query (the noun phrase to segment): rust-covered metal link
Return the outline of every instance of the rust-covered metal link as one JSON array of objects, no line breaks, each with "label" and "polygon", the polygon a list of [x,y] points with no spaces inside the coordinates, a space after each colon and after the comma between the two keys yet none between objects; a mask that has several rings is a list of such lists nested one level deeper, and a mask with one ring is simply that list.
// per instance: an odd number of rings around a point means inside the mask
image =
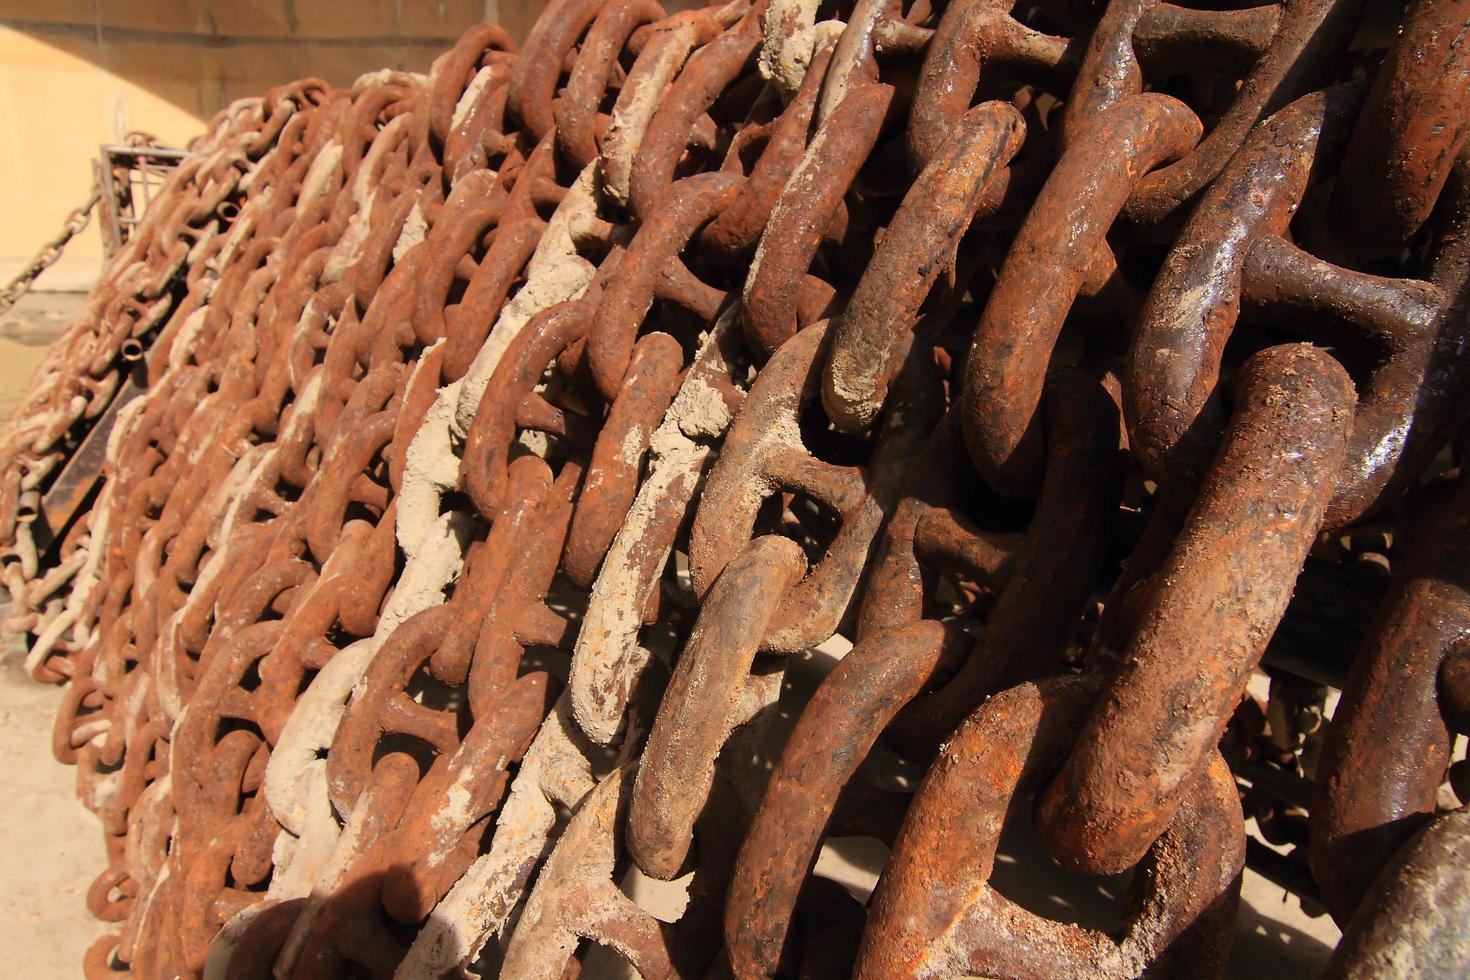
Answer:
[{"label": "rust-covered metal link", "polygon": [[[903,331],[915,320],[933,282],[953,268],[960,239],[987,202],[987,191],[1019,150],[1026,134],[1023,118],[1015,108],[1002,102],[988,102],[966,113],[957,123],[953,134],[914,182],[888,226],[842,316],[835,321],[823,372],[821,401],[836,426],[852,432],[866,429],[877,417],[908,345]],[[990,194],[988,204],[995,207],[1000,200]]]},{"label": "rust-covered metal link", "polygon": [[948,139],[961,117],[969,110],[986,68],[994,69],[1017,65],[1043,77],[1057,72],[1066,56],[1069,39],[1045,34],[1026,25],[1013,16],[1018,5],[1010,0],[964,0],[946,5],[927,47],[907,126],[906,139],[908,153],[917,166],[926,167]]},{"label": "rust-covered metal link", "polygon": [[[916,697],[892,725],[892,739],[915,758],[929,761],[964,718],[994,692],[1018,682],[1048,676],[1056,670],[1104,562],[1104,531],[1119,500],[1121,477],[1117,448],[1120,434],[1117,408],[1097,381],[1060,369],[1050,381],[1046,407],[1047,470],[1022,548],[1018,550],[971,651],[945,682]],[[890,600],[872,593],[866,601],[873,606]],[[876,571],[873,580],[875,593],[883,580]]]},{"label": "rust-covered metal link", "polygon": [[538,728],[512,780],[496,824],[515,830],[496,834],[487,852],[477,857],[434,910],[398,966],[395,976],[407,978],[442,974],[474,960],[484,946],[502,930],[520,904],[544,854],[556,842],[559,830],[558,809],[574,810],[596,785],[587,744],[575,727],[564,695]]},{"label": "rust-covered metal link", "polygon": [[81,233],[90,221],[92,212],[102,198],[102,190],[99,183],[92,188],[87,199],[82,205],[71,210],[62,223],[62,230],[43,246],[29,262],[0,289],[0,314],[7,312],[31,289],[35,279],[60,259],[63,250],[75,236]]},{"label": "rust-covered metal link", "polygon": [[502,968],[506,976],[555,978],[563,976],[581,938],[588,937],[618,950],[646,979],[673,976],[673,966],[663,924],[629,900],[612,881],[618,856],[618,836],[626,832],[632,771],[620,770],[609,775],[584,801],[550,856],[535,889],[531,893]]},{"label": "rust-covered metal link", "polygon": [[1106,234],[1133,186],[1157,165],[1187,153],[1200,136],[1200,120],[1183,104],[1167,96],[1146,93],[1112,107],[1090,120],[1086,136],[1079,132],[1042,189],[1014,241],[971,342],[961,400],[962,431],[981,476],[1000,493],[1028,497],[1040,482],[1042,451],[1037,412],[1047,366],[1069,310],[1094,263],[1106,260]]},{"label": "rust-covered metal link", "polygon": [[867,84],[853,88],[825,120],[821,122],[773,208],[751,263],[743,293],[745,337],[759,355],[768,356],[806,325],[800,295],[816,251],[836,217],[846,195],[876,143],[894,95],[891,85]]},{"label": "rust-covered metal link", "polygon": [[[1280,16],[1269,44],[1240,83],[1232,101],[1197,149],[1142,179],[1131,190],[1126,213],[1131,222],[1158,223],[1185,205],[1218,175],[1256,124],[1273,110],[1329,80],[1335,59],[1341,58],[1353,36],[1365,5],[1362,0],[1308,0],[1280,4]],[[1075,89],[1087,95],[1068,104],[1068,115],[1082,119],[1140,91],[1144,76],[1136,67],[1132,34],[1147,10],[1168,6],[1153,0],[1111,0],[1082,64]]]},{"label": "rust-covered metal link", "polygon": [[966,503],[966,494],[978,479],[969,466],[953,410],[940,421],[905,482],[904,491],[880,537],[867,578],[856,630],[860,637],[917,620],[939,616],[936,594],[943,576],[962,577],[977,594],[993,595],[1006,585],[1025,542],[1026,532],[1003,522],[997,527],[982,526]]},{"label": "rust-covered metal link", "polygon": [[[1331,487],[1322,474],[1335,472],[1342,463],[1352,422],[1354,396],[1348,374],[1329,355],[1305,345],[1268,348],[1248,361],[1237,383],[1237,405],[1223,443],[1182,530],[1161,570],[1123,657],[1124,668],[1113,678],[1038,806],[1038,832],[1065,867],[1110,874],[1133,865],[1172,820],[1182,799],[1209,761],[1247,677],[1284,612],[1290,588],[1321,525]],[[1194,649],[1198,660],[1181,664],[1177,650]],[[1179,711],[1188,711],[1189,725],[1175,722]]]},{"label": "rust-covered metal link", "polygon": [[749,538],[764,502],[780,490],[804,494],[836,515],[840,525],[810,571],[783,596],[768,631],[758,638],[762,650],[791,653],[816,645],[832,635],[854,599],[876,532],[897,496],[906,465],[916,456],[924,433],[931,429],[936,407],[932,379],[916,364],[894,398],[868,467],[838,466],[815,457],[806,447],[799,421],[805,406],[816,401],[820,379],[817,356],[827,325],[815,324],[783,346],[757,379],[733,424],[703,493],[690,537],[690,569],[695,591],[703,596]]},{"label": "rust-covered metal link", "polygon": [[1313,868],[1333,916],[1345,927],[1375,879],[1407,839],[1437,811],[1437,792],[1451,757],[1454,740],[1466,728],[1462,712],[1463,686],[1454,683],[1456,657],[1461,660],[1470,602],[1461,568],[1470,555],[1470,483],[1463,482],[1440,516],[1406,558],[1394,588],[1355,658],[1324,747],[1311,814]]},{"label": "rust-covered metal link", "polygon": [[1470,969],[1470,943],[1465,934],[1470,883],[1465,882],[1465,871],[1470,853],[1470,813],[1462,809],[1435,817],[1405,842],[1379,874],[1354,915],[1322,975],[1331,980],[1378,977],[1398,972],[1426,976],[1454,976]]},{"label": "rust-covered metal link", "polygon": [[695,819],[705,805],[715,774],[714,763],[730,733],[770,701],[770,671],[752,677],[754,659],[784,596],[806,571],[806,560],[797,544],[779,536],[763,536],[752,541],[724,567],[706,595],[701,614],[686,643],[650,733],[632,792],[629,850],[637,864],[654,877],[671,879],[680,873],[691,843]]},{"label": "rust-covered metal link", "polygon": [[1151,473],[1174,480],[1197,481],[1219,425],[1211,402],[1223,349],[1243,311],[1256,318],[1329,341],[1366,335],[1376,354],[1372,381],[1360,389],[1352,442],[1327,519],[1328,527],[1346,525],[1400,492],[1430,449],[1443,441],[1445,425],[1457,410],[1448,361],[1436,347],[1459,345],[1463,330],[1443,293],[1430,283],[1371,277],[1315,259],[1281,237],[1305,194],[1312,171],[1336,155],[1361,94],[1355,89],[1338,89],[1304,98],[1276,114],[1255,132],[1200,203],[1150,293],[1130,354],[1126,406],[1131,435]]},{"label": "rust-covered metal link", "polygon": [[948,646],[951,659],[958,655],[963,633],[931,620],[922,620],[868,637],[846,655],[808,703],[790,737],[742,846],[725,912],[725,938],[732,968],[737,976],[770,976],[776,973],[801,890],[842,791],[899,709],[917,695],[939,666]]},{"label": "rust-covered metal link", "polygon": [[665,577],[678,536],[694,517],[697,492],[710,462],[714,442],[724,434],[745,393],[732,380],[738,346],[737,307],[732,305],[717,319],[681,381],[678,392],[649,441],[650,455],[646,475],[610,544],[590,596],[569,669],[569,695],[579,728],[597,743],[613,741],[623,723],[632,690],[649,658],[638,639],[649,613],[662,603]]},{"label": "rust-covered metal link", "polygon": [[1354,249],[1373,255],[1387,254],[1403,247],[1429,217],[1470,130],[1470,54],[1465,43],[1470,4],[1417,0],[1408,7],[1401,33],[1376,76],[1368,100],[1355,125],[1332,194],[1337,228]]},{"label": "rust-covered metal link", "polygon": [[[1347,930],[1332,975],[1367,975],[1394,962],[1457,963],[1466,764],[1452,754],[1470,719],[1462,582],[1470,207],[1462,4],[1416,0],[1399,10],[1347,0],[1254,3],[738,0],[670,13],[652,0],[554,0],[519,49],[499,26],[475,25],[423,74],[384,69],[340,89],[311,78],[232,105],[209,124],[56,348],[0,439],[0,571],[35,679],[66,685],[51,743],[103,828],[107,856],[85,900],[112,928],[85,956],[88,977],[570,976],[617,956],[644,976],[1213,976],[1222,971],[1242,862],[1327,905]],[[1065,868],[1093,875],[1137,867],[1121,930],[1112,935],[1047,920],[1002,897],[991,877],[1005,817],[1035,807],[1037,836]],[[871,902],[816,869],[853,834],[891,843]],[[1271,676],[1268,701],[1244,692],[1257,668]]]},{"label": "rust-covered metal link", "polygon": [[1018,906],[988,884],[1007,813],[1027,811],[1023,801],[1041,788],[1065,757],[1099,690],[1091,679],[1059,678],[1008,689],[967,720],[930,770],[912,804],[876,892],[854,972],[855,977],[936,977],[949,975],[1123,977],[1215,974],[1223,965],[1244,856],[1244,837],[1233,780],[1218,753],[1188,782],[1182,803],[1141,857],[1120,938],[1051,920]]}]

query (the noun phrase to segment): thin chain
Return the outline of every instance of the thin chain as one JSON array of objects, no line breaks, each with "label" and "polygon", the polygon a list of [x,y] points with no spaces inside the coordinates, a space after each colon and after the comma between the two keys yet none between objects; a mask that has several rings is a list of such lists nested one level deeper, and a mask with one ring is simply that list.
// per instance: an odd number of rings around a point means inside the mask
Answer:
[{"label": "thin chain", "polygon": [[7,312],[32,286],[36,278],[59,259],[65,246],[88,225],[92,212],[100,200],[102,193],[100,183],[94,181],[90,195],[85,204],[73,210],[67,217],[60,232],[40,250],[32,259],[0,292],[0,314]]}]

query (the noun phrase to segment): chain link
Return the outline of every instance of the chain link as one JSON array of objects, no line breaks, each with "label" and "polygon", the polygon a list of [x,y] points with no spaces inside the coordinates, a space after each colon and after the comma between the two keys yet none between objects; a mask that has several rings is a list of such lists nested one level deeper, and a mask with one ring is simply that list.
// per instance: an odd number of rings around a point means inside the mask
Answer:
[{"label": "chain link", "polygon": [[64,222],[61,231],[41,248],[31,260],[0,292],[0,314],[7,312],[28,292],[39,275],[59,260],[66,245],[88,225],[93,211],[101,199],[102,193],[100,182],[94,179],[90,195],[86,203],[70,212]]},{"label": "chain link", "polygon": [[[1364,0],[1222,4],[985,0],[738,0],[667,16],[652,0],[555,0],[518,53],[502,28],[476,25],[425,74],[371,72],[343,91],[309,79],[231,105],[148,200],[169,150],[103,146],[108,231],[132,233],[0,437],[0,572],[34,679],[68,684],[51,745],[105,829],[107,865],[86,895],[93,914],[118,925],[86,954],[86,976],[457,976],[480,964],[517,979],[572,974],[583,943],[619,954],[640,976],[1219,976],[1248,852],[1255,871],[1335,915],[1346,933],[1328,977],[1375,976],[1384,957],[1466,976],[1467,842],[1455,740],[1470,729],[1470,482],[1456,435],[1469,415],[1470,46],[1458,45],[1470,0],[1413,0],[1392,51],[1354,42]],[[1028,820],[1050,866],[1091,877],[1139,866],[1116,930],[1052,921],[1001,894],[997,853],[1008,817]],[[870,901],[812,872],[826,842],[877,840],[887,853]],[[619,887],[632,867],[652,881],[687,876],[688,903],[674,922],[657,919]],[[1314,756],[1305,736],[1330,684],[1343,692]],[[1263,704],[1246,685],[1259,668],[1273,681]],[[841,660],[804,653],[841,637]]]}]

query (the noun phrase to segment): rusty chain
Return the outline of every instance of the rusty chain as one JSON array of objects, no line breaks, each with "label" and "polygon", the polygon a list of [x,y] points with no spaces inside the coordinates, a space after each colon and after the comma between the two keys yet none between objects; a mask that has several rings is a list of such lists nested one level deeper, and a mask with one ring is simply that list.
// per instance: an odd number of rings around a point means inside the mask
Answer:
[{"label": "rusty chain", "polygon": [[101,184],[95,181],[85,203],[69,212],[62,224],[61,230],[39,250],[33,258],[0,291],[0,314],[7,312],[28,292],[38,277],[59,260],[66,245],[86,228],[90,221],[92,213],[102,198]]},{"label": "rusty chain", "polygon": [[[66,246],[88,226],[93,212],[104,199],[103,180],[99,168],[109,165],[105,160],[94,164],[94,180],[86,202],[69,212],[63,222],[61,231],[41,248],[25,267],[10,280],[0,292],[0,314],[7,312],[32,288],[36,279],[59,260]],[[156,137],[146,133],[131,131],[124,136],[126,146],[141,148],[156,147],[160,145]],[[132,208],[131,191],[126,183],[119,183],[118,192],[124,198],[119,203]]]},{"label": "rusty chain", "polygon": [[[1467,766],[1455,746],[1470,727],[1465,452],[1470,285],[1470,4],[1413,0],[1399,21],[1361,0],[1199,4],[1071,0],[739,0],[669,15],[653,0],[553,0],[520,49],[495,25],[473,27],[424,74],[380,70],[342,90],[308,79],[233,104],[211,122],[55,348],[0,441],[0,566],[35,679],[67,684],[52,744],[104,826],[109,856],[87,905],[115,927],[87,955],[88,976],[572,976],[605,948],[645,976],[1210,976],[1223,970],[1244,865],[1288,879],[1346,928],[1331,975],[1372,976],[1398,948],[1444,972],[1464,971]],[[1118,934],[1082,929],[1019,906],[994,883],[1002,830],[1028,815],[1046,852],[1077,876],[1137,869]],[[812,871],[824,847],[861,834],[887,848],[873,898],[861,902]],[[624,889],[639,878],[686,879],[683,912],[660,920]],[[839,637],[854,645],[833,667],[817,654]],[[101,481],[72,476],[93,444]],[[1261,670],[1272,682],[1264,703],[1246,685]]]}]

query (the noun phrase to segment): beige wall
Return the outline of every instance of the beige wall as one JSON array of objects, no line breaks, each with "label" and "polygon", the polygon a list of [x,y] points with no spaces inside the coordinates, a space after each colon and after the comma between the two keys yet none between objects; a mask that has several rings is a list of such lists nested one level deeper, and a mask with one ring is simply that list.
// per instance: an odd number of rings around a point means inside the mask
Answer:
[{"label": "beige wall", "polygon": [[[86,200],[98,144],[118,141],[129,129],[147,130],[172,145],[183,145],[215,111],[237,97],[258,94],[275,84],[311,74],[343,86],[363,72],[385,67],[422,70],[470,24],[497,20],[521,40],[546,0],[0,0],[0,216],[0,281],[7,280],[58,229],[69,210]],[[66,251],[64,258],[37,282],[42,289],[84,289],[96,276],[101,258],[101,234],[95,222]]]}]

